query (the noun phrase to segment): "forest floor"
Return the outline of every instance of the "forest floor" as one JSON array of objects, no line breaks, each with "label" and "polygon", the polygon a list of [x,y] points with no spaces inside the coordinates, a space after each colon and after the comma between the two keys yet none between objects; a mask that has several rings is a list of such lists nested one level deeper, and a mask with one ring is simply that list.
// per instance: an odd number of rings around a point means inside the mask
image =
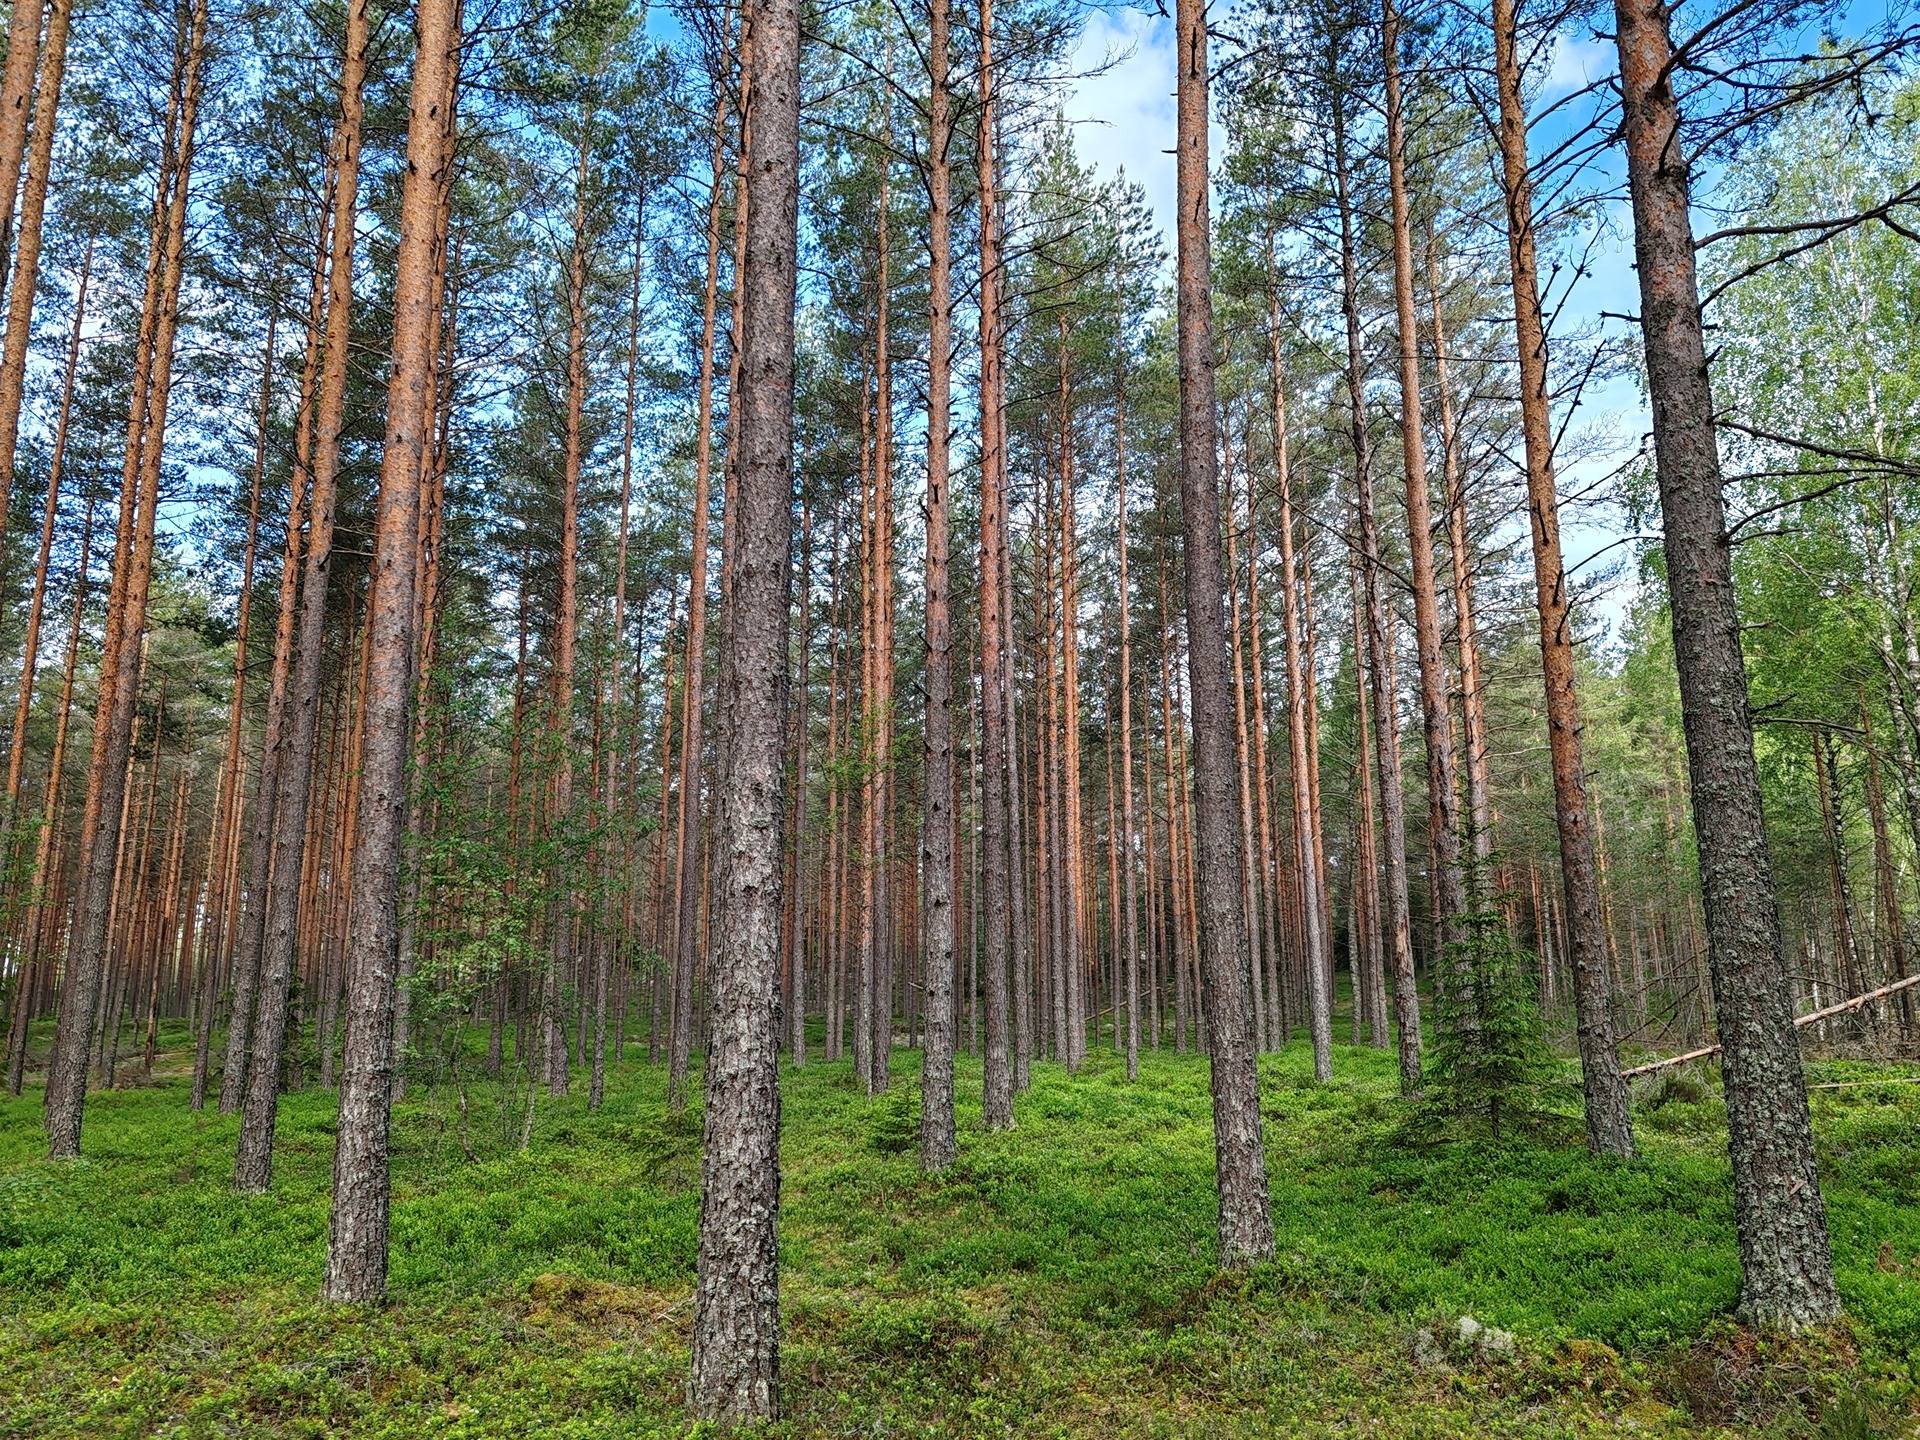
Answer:
[{"label": "forest floor", "polygon": [[[916,1169],[914,1057],[898,1053],[890,1098],[864,1102],[845,1062],[785,1074],[782,1230],[785,1436],[985,1437],[1742,1435],[1856,1437],[1920,1433],[1920,1088],[1859,1063],[1815,1063],[1813,1079],[1883,1082],[1814,1091],[1815,1120],[1847,1326],[1802,1341],[1758,1341],[1729,1322],[1738,1283],[1721,1106],[1707,1085],[1683,1080],[1639,1097],[1640,1160],[1593,1162],[1575,1142],[1439,1143],[1408,1133],[1388,1053],[1340,1047],[1332,1084],[1315,1087],[1299,1047],[1262,1060],[1262,1089],[1279,1258],[1248,1277],[1216,1274],[1208,1072],[1198,1056],[1146,1055],[1136,1085],[1105,1049],[1077,1076],[1037,1063],[1011,1135],[979,1131],[979,1065],[961,1058],[961,1157],[949,1176],[927,1180]],[[38,1090],[0,1104],[0,1436],[663,1436],[689,1433],[682,1412],[697,1222],[699,1120],[666,1112],[663,1074],[634,1059],[612,1071],[602,1112],[542,1096],[531,1149],[516,1150],[524,1089],[444,1084],[418,1091],[397,1112],[391,1306],[371,1312],[316,1304],[327,1226],[333,1098],[314,1090],[284,1100],[271,1196],[239,1199],[228,1188],[237,1121],[188,1111],[179,1034],[154,1084],[93,1095],[80,1164],[43,1161]],[[1459,1339],[1464,1316],[1506,1333],[1471,1344]]]}]

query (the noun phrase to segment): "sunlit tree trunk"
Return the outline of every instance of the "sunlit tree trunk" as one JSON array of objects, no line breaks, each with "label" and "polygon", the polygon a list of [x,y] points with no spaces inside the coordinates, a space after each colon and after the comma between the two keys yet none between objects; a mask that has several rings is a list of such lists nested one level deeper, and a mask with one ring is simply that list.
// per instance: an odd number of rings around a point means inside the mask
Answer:
[{"label": "sunlit tree trunk", "polygon": [[876,616],[879,585],[876,559],[879,545],[870,371],[861,378],[859,447],[861,490],[860,554],[860,653],[858,743],[860,785],[857,851],[859,858],[859,936],[853,984],[853,1054],[855,1077],[865,1095],[873,1092],[873,1051],[879,1027],[875,1015],[878,953],[876,812],[880,804],[874,749],[877,720],[875,703],[878,690]]},{"label": "sunlit tree trunk", "polygon": [[879,190],[879,265],[875,383],[874,474],[878,549],[875,558],[875,806],[870,815],[875,873],[874,881],[875,983],[871,1090],[877,1094],[889,1088],[895,1010],[895,968],[901,951],[895,932],[902,917],[895,899],[893,824],[894,567],[894,454],[890,309],[892,280],[889,216],[889,161],[883,156]]},{"label": "sunlit tree trunk", "polygon": [[78,1157],[94,1015],[106,962],[114,864],[122,831],[120,820],[141,663],[184,248],[187,199],[206,46],[207,3],[196,0],[177,51],[178,103],[160,172],[149,253],[149,280],[136,349],[106,645],[102,656],[86,808],[83,814],[76,892],[59,1018],[44,1098],[46,1131],[53,1159]]},{"label": "sunlit tree trunk", "polygon": [[[636,203],[633,261],[630,268],[629,303],[621,457],[621,498],[617,531],[610,681],[614,736],[620,763],[609,763],[602,802],[609,817],[617,813],[624,788],[627,809],[635,806],[633,769],[637,768],[640,715],[640,669],[637,652],[631,713],[622,712],[621,662],[627,645],[627,579],[641,319],[641,286],[646,234],[646,196],[644,188]],[[625,862],[618,867],[623,914],[614,944],[602,951],[595,969],[594,1038],[590,1076],[589,1109],[598,1109],[604,1101],[609,970],[616,954],[625,975],[632,936],[637,877],[634,864],[634,847],[630,830],[620,842]],[[622,988],[616,1055],[624,1060],[626,1006],[624,984]],[[644,596],[639,611],[644,632]]]},{"label": "sunlit tree trunk", "polygon": [[863,898],[856,1059],[864,1062],[860,1077],[867,1095],[882,1093],[889,1085],[893,1017],[889,834],[891,679],[892,474],[889,187],[886,161],[882,159],[877,199],[878,222],[872,405],[864,554],[863,720],[864,756],[862,871]]},{"label": "sunlit tree trunk", "polygon": [[1269,378],[1274,444],[1274,460],[1279,492],[1282,601],[1285,659],[1289,704],[1289,787],[1292,795],[1296,871],[1305,942],[1308,1020],[1317,1079],[1331,1078],[1331,994],[1326,967],[1319,961],[1325,945],[1323,930],[1330,918],[1323,900],[1312,842],[1314,810],[1311,774],[1318,757],[1309,751],[1308,692],[1304,674],[1309,662],[1302,639],[1289,440],[1277,291],[1269,290]]},{"label": "sunlit tree trunk", "polygon": [[548,724],[553,766],[548,822],[563,868],[554,878],[551,961],[544,971],[541,986],[541,1032],[545,1050],[546,1081],[551,1095],[564,1095],[568,1087],[568,1055],[559,1001],[575,957],[574,932],[580,917],[578,890],[572,876],[574,857],[567,839],[573,832],[574,745],[573,720],[578,627],[578,595],[583,418],[586,403],[587,193],[591,116],[582,109],[577,140],[572,231],[566,266],[567,323],[565,427],[562,477],[560,549]]},{"label": "sunlit tree trunk", "polygon": [[277,1101],[287,1025],[288,989],[293,974],[314,754],[318,731],[335,505],[348,374],[357,222],[357,196],[370,0],[354,0],[348,7],[340,86],[340,113],[333,140],[334,189],[326,329],[313,450],[313,471],[294,663],[288,694],[286,755],[280,766],[264,939],[234,1185],[241,1192],[263,1193],[270,1184]]},{"label": "sunlit tree trunk", "polygon": [[1474,866],[1466,877],[1469,893],[1486,885],[1493,840],[1490,766],[1485,697],[1479,649],[1474,580],[1474,552],[1470,536],[1468,502],[1449,367],[1449,334],[1445,325],[1437,249],[1429,227],[1426,252],[1430,315],[1434,349],[1434,377],[1442,451],[1446,514],[1462,724],[1462,772],[1467,801],[1464,819]]},{"label": "sunlit tree trunk", "polygon": [[[46,0],[46,29],[33,98],[31,144],[20,202],[20,225],[13,252],[13,272],[0,359],[0,540],[5,540],[42,244],[42,231],[72,15],[72,0]],[[25,96],[15,94],[16,44],[26,39],[22,27],[39,28],[39,0],[16,0],[4,73],[0,75],[0,267],[4,273],[16,179],[19,173],[21,138],[14,118],[25,124]],[[86,256],[91,262],[91,238]]]},{"label": "sunlit tree trunk", "polygon": [[48,891],[52,869],[53,849],[58,832],[67,744],[91,554],[93,502],[89,497],[84,514],[79,556],[72,584],[73,594],[56,727],[42,807],[29,895],[28,947],[21,963],[7,1041],[8,1092],[17,1097],[23,1088],[29,1026],[40,990],[52,988],[44,983],[42,932],[56,908]]},{"label": "sunlit tree trunk", "polygon": [[1127,394],[1124,368],[1117,378],[1115,432],[1116,541],[1119,648],[1118,700],[1119,704],[1121,787],[1121,938],[1118,945],[1123,949],[1126,1017],[1125,1049],[1128,1080],[1137,1080],[1141,1030],[1139,1013],[1141,970],[1135,827],[1132,722],[1132,653],[1127,528]]},{"label": "sunlit tree trunk", "polygon": [[[990,402],[996,410],[994,462],[998,473],[994,485],[1001,538],[998,573],[999,584],[1000,654],[1003,673],[999,692],[1005,737],[1008,901],[1012,998],[1012,1082],[1015,1093],[1024,1093],[1030,1086],[1031,1064],[1041,1037],[1036,1009],[1038,892],[1029,882],[1027,822],[1031,816],[1023,774],[1032,764],[1023,760],[1019,723],[1020,703],[1013,672],[1018,652],[1011,530],[1006,345],[1013,321],[1001,318],[992,330],[993,376]],[[996,236],[996,265],[1002,266],[998,281],[1005,290],[1009,268],[1004,266],[1005,235]],[[989,131],[991,145],[998,147],[998,131]]]},{"label": "sunlit tree trunk", "polygon": [[1270,1049],[1280,1049],[1286,1036],[1286,1006],[1282,995],[1276,915],[1279,902],[1269,759],[1263,631],[1260,610],[1260,545],[1258,527],[1258,490],[1253,457],[1252,410],[1249,406],[1247,458],[1249,473],[1246,538],[1246,598],[1252,697],[1252,759],[1258,838],[1256,874],[1258,878],[1258,916],[1264,971],[1256,967],[1255,983],[1266,995],[1267,1028],[1262,1043]]},{"label": "sunlit tree trunk", "polygon": [[347,973],[349,984],[329,1242],[322,1296],[332,1302],[377,1302],[385,1295],[389,1228],[394,993],[399,959],[399,908],[408,799],[406,765],[411,737],[408,709],[413,696],[414,591],[423,468],[434,414],[434,318],[438,310],[438,199],[445,169],[453,163],[450,121],[456,100],[461,37],[458,0],[420,0],[397,252],[393,336],[370,588],[366,711]]},{"label": "sunlit tree trunk", "polygon": [[1042,1044],[1056,1060],[1066,1061],[1067,1023],[1064,1004],[1066,939],[1064,927],[1065,891],[1061,857],[1063,846],[1061,743],[1064,727],[1059,680],[1059,646],[1055,620],[1057,551],[1058,469],[1047,463],[1042,502],[1035,521],[1039,533],[1039,573],[1033,589],[1034,631],[1038,635],[1039,669],[1034,702],[1038,712],[1032,730],[1034,790],[1036,940],[1040,946],[1037,973]]},{"label": "sunlit tree trunk", "polygon": [[175,793],[167,826],[168,851],[163,868],[164,877],[158,902],[161,908],[157,927],[157,942],[151,960],[145,1009],[146,1021],[141,1066],[142,1077],[151,1078],[155,1061],[162,980],[173,948],[177,915],[177,904],[186,840],[185,825],[188,773],[183,766],[177,771]]},{"label": "sunlit tree trunk", "polygon": [[[23,156],[26,150],[45,11],[45,0],[24,0],[11,6],[4,63],[0,67],[0,178],[0,232],[0,274],[6,273],[11,253],[10,245]],[[4,539],[6,506],[0,503],[0,539]]]},{"label": "sunlit tree trunk", "polygon": [[1560,540],[1554,461],[1546,327],[1540,298],[1527,153],[1527,119],[1522,95],[1513,0],[1494,0],[1495,67],[1500,97],[1499,127],[1520,382],[1521,416],[1549,742],[1589,1147],[1597,1155],[1630,1155],[1634,1149],[1626,1086],[1620,1073],[1606,945],[1575,678],[1571,602]]},{"label": "sunlit tree trunk", "polygon": [[263,347],[261,384],[241,586],[238,597],[234,644],[234,666],[215,826],[208,845],[219,857],[219,877],[209,888],[207,933],[201,964],[200,1011],[197,1017],[194,1072],[191,1105],[197,1112],[204,1104],[209,1068],[218,975],[231,950],[231,892],[234,886],[230,856],[236,852],[245,799],[241,793],[243,769],[241,743],[254,576],[258,552],[259,500],[265,475],[269,425],[271,420],[278,310],[270,303]]},{"label": "sunlit tree trunk", "polygon": [[844,1035],[841,978],[844,889],[841,735],[843,707],[842,564],[841,509],[836,505],[828,599],[828,703],[825,768],[827,786],[826,809],[827,844],[823,874],[824,903],[822,908],[820,953],[823,967],[823,1006],[826,1024],[824,1054],[829,1063],[840,1058]]},{"label": "sunlit tree trunk", "polygon": [[[1254,741],[1249,714],[1246,673],[1246,647],[1243,635],[1246,617],[1240,585],[1239,532],[1234,522],[1235,498],[1231,464],[1223,475],[1227,516],[1226,533],[1226,582],[1228,591],[1236,770],[1239,789],[1238,815],[1241,850],[1240,881],[1244,922],[1249,939],[1253,1037],[1256,1049],[1265,1047],[1268,1030],[1259,929],[1260,887],[1256,876],[1258,851],[1255,827]],[[1254,486],[1249,451],[1245,456],[1250,505]],[[1226,453],[1230,460],[1233,453],[1229,442]]]},{"label": "sunlit tree trunk", "polygon": [[1087,981],[1090,946],[1087,936],[1081,741],[1079,710],[1077,503],[1069,354],[1066,338],[1066,314],[1058,315],[1061,383],[1060,408],[1061,451],[1060,568],[1062,727],[1062,849],[1066,992],[1065,1003],[1068,1020],[1067,1066],[1076,1070],[1084,1061],[1087,1042]]},{"label": "sunlit tree trunk", "polygon": [[22,645],[21,676],[9,743],[4,800],[0,805],[0,838],[9,864],[15,835],[28,723],[30,717],[41,628],[44,617],[50,565],[72,415],[94,244],[89,238],[77,283],[74,314],[69,334],[59,405],[52,442],[35,571]]},{"label": "sunlit tree trunk", "polygon": [[312,467],[313,414],[319,385],[325,305],[329,286],[327,267],[333,187],[330,162],[323,190],[309,296],[299,400],[294,423],[294,455],[288,487],[288,507],[277,601],[275,635],[246,858],[247,874],[237,926],[231,969],[231,993],[220,1101],[221,1114],[237,1111],[245,1095],[255,1005],[266,929],[275,814],[288,735],[286,708],[291,674],[308,491]]},{"label": "sunlit tree trunk", "polygon": [[1001,282],[996,189],[992,0],[979,0],[977,150],[979,161],[979,330],[982,348],[979,397],[981,513],[978,613],[982,699],[982,808],[983,860],[979,887],[984,914],[985,1021],[983,1123],[988,1130],[1011,1129],[1013,1085],[1009,989],[1011,888],[1020,882],[1011,872],[1009,832],[1013,800],[1008,788],[1010,738],[1005,720],[1009,712],[1010,657],[1006,654],[1001,579],[1007,542],[1003,478],[1004,443],[999,402],[1001,345],[999,291]]}]

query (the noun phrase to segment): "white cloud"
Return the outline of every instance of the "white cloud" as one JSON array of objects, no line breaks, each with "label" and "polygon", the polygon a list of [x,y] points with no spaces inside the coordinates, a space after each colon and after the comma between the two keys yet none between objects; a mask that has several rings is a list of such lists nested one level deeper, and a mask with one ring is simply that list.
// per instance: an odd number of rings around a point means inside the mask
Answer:
[{"label": "white cloud", "polygon": [[1073,70],[1086,76],[1075,83],[1063,109],[1075,126],[1076,147],[1082,159],[1105,177],[1123,173],[1141,187],[1170,245],[1176,212],[1174,155],[1176,67],[1173,26],[1163,17],[1128,7],[1096,13],[1083,31],[1073,57]]},{"label": "white cloud", "polygon": [[1583,88],[1611,73],[1615,62],[1614,46],[1589,34],[1583,35],[1564,29],[1555,35],[1548,57],[1543,89],[1548,96],[1564,95]]}]

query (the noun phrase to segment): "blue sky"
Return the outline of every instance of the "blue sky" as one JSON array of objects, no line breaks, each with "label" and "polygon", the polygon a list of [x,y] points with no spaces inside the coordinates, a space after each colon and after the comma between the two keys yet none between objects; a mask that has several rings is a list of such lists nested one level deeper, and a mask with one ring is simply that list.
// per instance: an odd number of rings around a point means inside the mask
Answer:
[{"label": "blue sky", "polygon": [[[1164,232],[1169,253],[1173,247],[1174,171],[1173,159],[1175,54],[1172,20],[1149,11],[1125,6],[1093,14],[1079,44],[1072,69],[1081,75],[1065,105],[1083,158],[1107,176],[1121,172],[1142,186]],[[1591,454],[1563,468],[1562,495],[1584,493],[1636,451],[1649,423],[1637,381],[1627,376],[1588,389],[1574,429],[1587,431]],[[1569,327],[1596,320],[1603,312],[1630,313],[1637,308],[1628,229],[1616,216],[1615,234],[1601,239],[1591,275],[1581,283],[1563,313],[1562,324]],[[1603,558],[1576,573],[1578,583],[1631,554],[1618,544],[1625,531],[1624,516],[1613,506],[1585,502],[1565,513],[1563,539],[1570,567],[1596,556]],[[1562,96],[1609,72],[1614,61],[1610,45],[1570,31],[1560,36],[1549,58],[1543,93]],[[1634,596],[1631,567],[1615,582],[1588,597],[1610,632],[1619,626]],[[1220,154],[1225,138],[1216,130],[1214,150]]]}]

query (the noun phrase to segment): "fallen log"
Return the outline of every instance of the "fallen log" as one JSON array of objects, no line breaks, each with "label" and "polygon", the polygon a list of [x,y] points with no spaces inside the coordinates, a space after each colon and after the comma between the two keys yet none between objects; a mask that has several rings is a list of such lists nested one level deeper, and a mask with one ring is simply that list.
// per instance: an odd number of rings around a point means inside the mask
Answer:
[{"label": "fallen log", "polygon": [[[1795,1026],[1799,1028],[1858,1009],[1872,1002],[1920,984],[1920,973],[1901,979],[1836,1004],[1796,1017]],[[1628,1079],[1714,1056],[1720,1052],[1722,1045],[1715,1044],[1622,1070],[1623,1078]]]}]

